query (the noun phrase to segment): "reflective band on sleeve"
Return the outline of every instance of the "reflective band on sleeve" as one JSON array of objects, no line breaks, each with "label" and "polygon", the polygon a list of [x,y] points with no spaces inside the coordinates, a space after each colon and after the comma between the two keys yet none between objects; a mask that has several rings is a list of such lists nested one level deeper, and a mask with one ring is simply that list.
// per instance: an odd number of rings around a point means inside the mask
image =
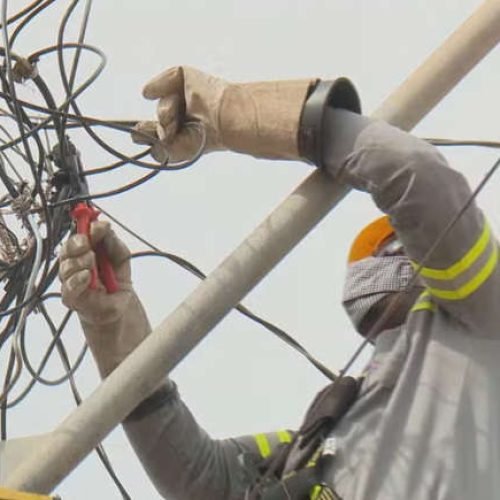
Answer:
[{"label": "reflective band on sleeve", "polygon": [[260,454],[262,458],[267,458],[271,453],[271,448],[268,440],[266,435],[264,434],[258,434],[254,436],[254,437],[259,450]]},{"label": "reflective band on sleeve", "polygon": [[411,308],[410,312],[420,311],[423,310],[427,310],[434,311],[436,308],[436,306],[430,299],[431,296],[429,291],[425,289],[425,291],[421,293],[413,307]]},{"label": "reflective band on sleeve", "polygon": [[421,302],[412,307],[411,312],[413,312],[425,310],[435,311],[436,309],[436,305],[429,301],[425,301],[427,302]]},{"label": "reflective band on sleeve", "polygon": [[498,258],[498,248],[496,244],[494,244],[493,252],[484,266],[473,278],[456,290],[446,290],[428,287],[429,291],[435,297],[448,300],[460,300],[466,298],[479,288],[492,274],[497,264]]},{"label": "reflective band on sleeve", "polygon": [[281,431],[277,431],[277,435],[280,443],[291,443],[292,439],[292,437],[290,433],[288,431],[284,430],[279,430]]},{"label": "reflective band on sleeve", "polygon": [[[491,231],[489,226],[486,221],[484,228],[479,238],[469,251],[458,261],[448,268],[444,270],[428,268],[422,268],[419,273],[421,276],[437,280],[452,280],[471,267],[486,249],[491,238]],[[418,264],[413,263],[414,268],[418,268]]]}]

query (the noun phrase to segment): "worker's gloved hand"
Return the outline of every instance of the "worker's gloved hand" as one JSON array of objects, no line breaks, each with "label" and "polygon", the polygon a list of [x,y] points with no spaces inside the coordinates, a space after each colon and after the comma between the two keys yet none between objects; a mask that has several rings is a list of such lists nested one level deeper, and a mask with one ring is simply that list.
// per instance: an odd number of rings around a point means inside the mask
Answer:
[{"label": "worker's gloved hand", "polygon": [[[70,237],[64,244],[61,251],[59,274],[62,285],[62,301],[69,308],[77,312],[90,348],[103,378],[109,374],[144,338],[151,330],[147,317],[139,300],[132,288],[130,262],[130,252],[123,242],[117,238],[107,222],[97,221],[91,225],[91,243],[86,235],[77,234]],[[91,270],[95,263],[95,256],[91,247],[103,242],[119,284],[119,291],[109,294],[99,281],[97,289],[89,289]]]},{"label": "worker's gloved hand", "polygon": [[201,140],[199,132],[195,128],[185,125],[190,121],[200,121],[206,129],[207,139],[205,152],[220,150],[232,150],[262,158],[283,159],[300,159],[298,143],[299,122],[302,110],[310,89],[317,81],[313,79],[303,80],[245,83],[231,83],[186,66],[181,66],[166,70],[148,83],[143,90],[144,97],[151,100],[158,100],[158,122],[140,122],[132,136],[134,141],[140,143],[155,144],[149,137],[156,135],[164,146],[154,145],[151,152],[158,161],[164,161],[168,157],[170,162],[191,159],[200,147]]}]

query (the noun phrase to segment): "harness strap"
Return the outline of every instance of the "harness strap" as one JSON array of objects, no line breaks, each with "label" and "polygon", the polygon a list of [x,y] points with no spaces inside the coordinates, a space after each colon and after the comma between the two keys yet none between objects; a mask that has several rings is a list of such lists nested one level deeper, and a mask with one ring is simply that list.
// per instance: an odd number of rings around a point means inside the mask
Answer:
[{"label": "harness strap", "polygon": [[322,482],[322,473],[325,462],[329,459],[322,456],[312,465],[296,472],[291,473],[279,480],[261,482],[248,493],[244,500],[342,500],[340,496],[328,485]]},{"label": "harness strap", "polygon": [[356,399],[360,385],[360,381],[351,377],[340,377],[318,394],[309,408],[299,431],[290,442],[280,439],[281,443],[273,452],[267,447],[261,436],[256,438],[261,455],[266,456],[266,460],[260,465],[261,474],[247,493],[245,500],[341,500],[331,487],[324,483],[323,472],[325,463],[331,456],[321,455],[322,444],[337,423],[349,409]]}]

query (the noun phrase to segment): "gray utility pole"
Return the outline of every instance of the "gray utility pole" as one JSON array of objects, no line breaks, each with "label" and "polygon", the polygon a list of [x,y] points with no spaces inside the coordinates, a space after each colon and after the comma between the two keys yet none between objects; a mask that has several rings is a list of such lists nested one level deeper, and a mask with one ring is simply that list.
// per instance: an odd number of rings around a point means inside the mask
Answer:
[{"label": "gray utility pole", "polygon": [[[348,187],[337,184],[319,170],[311,175],[229,256],[222,263],[86,400],[55,429],[44,447],[17,468],[7,481],[6,486],[10,488],[47,494],[83,460],[106,435],[125,418],[138,403],[157,386],[161,379],[179,363],[222,318],[350,191]],[[500,40],[500,0],[488,0],[386,100],[374,115],[406,130],[412,129]]]}]

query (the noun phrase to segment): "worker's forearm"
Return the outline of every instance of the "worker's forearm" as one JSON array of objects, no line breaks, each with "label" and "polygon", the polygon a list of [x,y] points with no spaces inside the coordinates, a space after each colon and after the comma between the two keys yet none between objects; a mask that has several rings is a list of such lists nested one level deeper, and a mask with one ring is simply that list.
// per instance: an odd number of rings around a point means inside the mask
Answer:
[{"label": "worker's forearm", "polygon": [[229,500],[242,498],[248,482],[243,467],[238,458],[241,451],[234,440],[213,440],[197,423],[189,410],[179,397],[176,387],[172,382],[168,383],[140,405],[123,423],[127,435],[146,471],[160,494],[165,498],[180,500],[216,500],[225,499]]},{"label": "worker's forearm", "polygon": [[[239,448],[236,442],[230,440],[222,441],[212,440],[196,422],[188,409],[180,399],[174,383],[168,379],[161,383],[152,395],[144,394],[145,398],[124,422],[124,427],[128,437],[146,471],[161,494],[169,499],[210,500],[241,498],[246,484],[242,480],[243,470],[238,461]],[[134,350],[152,330],[144,309],[137,295],[133,291],[129,294],[124,312],[119,315],[109,315],[113,320],[100,322],[98,317],[93,317],[92,321],[80,316],[88,343],[103,379],[111,372]]]},{"label": "worker's forearm", "polygon": [[142,304],[136,294],[132,292],[128,300],[124,313],[119,317],[103,323],[98,323],[95,319],[91,321],[81,314],[80,319],[89,346],[102,378],[104,378],[120,364],[142,341],[151,331],[151,327]]},{"label": "worker's forearm", "polygon": [[[325,162],[328,168],[340,173],[340,179],[356,189],[370,193],[380,209],[391,216],[391,220],[412,259],[420,261],[443,230],[470,197],[471,191],[463,176],[449,167],[443,156],[431,145],[381,121],[375,121],[340,110],[329,110],[326,115]],[[479,235],[483,226],[483,217],[473,202],[428,262],[430,267],[447,267],[462,256]]]}]

